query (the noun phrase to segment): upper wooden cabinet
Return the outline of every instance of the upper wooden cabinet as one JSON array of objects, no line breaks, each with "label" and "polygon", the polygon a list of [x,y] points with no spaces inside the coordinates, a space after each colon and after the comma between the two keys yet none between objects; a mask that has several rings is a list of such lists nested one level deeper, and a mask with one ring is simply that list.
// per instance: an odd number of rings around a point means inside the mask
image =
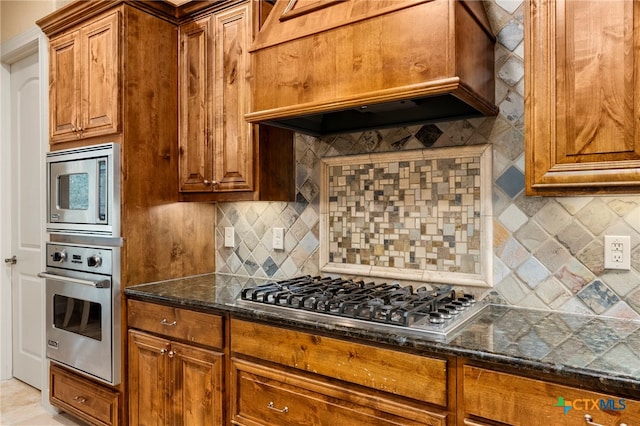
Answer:
[{"label": "upper wooden cabinet", "polygon": [[183,23],[179,31],[179,188],[183,200],[204,201],[247,200],[293,200],[295,190],[293,144],[293,132],[248,124],[244,117],[250,106],[250,89],[251,65],[248,51],[257,21],[253,17],[260,3],[251,1],[241,3]]},{"label": "upper wooden cabinet", "polygon": [[525,39],[526,189],[528,195],[562,195],[605,192],[640,192],[640,51],[640,1],[615,0],[604,2],[596,0],[532,0],[525,2]]},{"label": "upper wooden cabinet", "polygon": [[120,15],[117,10],[101,16],[51,39],[50,44],[50,140],[52,144],[84,138],[115,133],[119,132],[119,43]]}]

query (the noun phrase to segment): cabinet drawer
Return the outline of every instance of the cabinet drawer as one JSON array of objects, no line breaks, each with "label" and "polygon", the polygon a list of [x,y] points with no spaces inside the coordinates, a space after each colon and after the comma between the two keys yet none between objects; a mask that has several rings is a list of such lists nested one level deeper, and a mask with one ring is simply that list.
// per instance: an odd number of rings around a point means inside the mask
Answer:
[{"label": "cabinet drawer", "polygon": [[71,373],[53,364],[50,370],[50,403],[79,417],[92,424],[101,425],[118,425],[119,393]]},{"label": "cabinet drawer", "polygon": [[133,300],[128,300],[127,304],[128,314],[128,327],[139,329],[184,341],[219,348],[223,347],[223,319],[220,315],[209,314],[163,305]]},{"label": "cabinet drawer", "polygon": [[340,385],[237,359],[232,359],[232,389],[231,406],[233,423],[243,425],[373,425],[422,425],[445,426],[447,419],[446,414],[428,412],[420,407],[409,405],[404,401],[396,401],[368,393],[346,389]]},{"label": "cabinet drawer", "polygon": [[[464,386],[463,390],[464,408],[466,414],[514,425],[546,426],[548,425],[585,426],[585,415],[591,415],[594,423],[609,426],[624,423],[631,425],[640,424],[640,402],[599,393],[517,376],[466,365],[464,369]],[[611,408],[603,411],[600,406]],[[476,424],[472,422],[464,424]]]},{"label": "cabinet drawer", "polygon": [[232,319],[231,324],[232,336],[231,351],[244,354],[290,367],[304,370],[348,382],[442,406],[447,406],[447,360],[422,356],[295,331]]}]

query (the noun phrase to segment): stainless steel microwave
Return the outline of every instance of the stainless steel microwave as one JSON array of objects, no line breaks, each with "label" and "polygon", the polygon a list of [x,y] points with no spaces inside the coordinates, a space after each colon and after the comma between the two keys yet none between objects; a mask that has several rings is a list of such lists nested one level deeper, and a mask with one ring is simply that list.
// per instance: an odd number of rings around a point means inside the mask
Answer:
[{"label": "stainless steel microwave", "polygon": [[116,142],[79,148],[49,152],[46,158],[48,183],[47,222],[47,232],[64,234],[112,237],[120,237],[120,146]]}]

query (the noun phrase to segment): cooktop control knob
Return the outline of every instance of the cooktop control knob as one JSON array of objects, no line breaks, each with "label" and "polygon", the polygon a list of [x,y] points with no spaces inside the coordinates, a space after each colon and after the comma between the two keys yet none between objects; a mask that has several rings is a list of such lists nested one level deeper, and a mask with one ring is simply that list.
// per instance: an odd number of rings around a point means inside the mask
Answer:
[{"label": "cooktop control knob", "polygon": [[54,262],[58,262],[61,263],[65,261],[67,257],[66,253],[63,251],[59,251],[53,252],[52,259]]},{"label": "cooktop control knob", "polygon": [[102,262],[102,258],[101,257],[97,255],[92,255],[94,256],[89,256],[87,259],[87,263],[89,267],[97,267],[101,266]]}]

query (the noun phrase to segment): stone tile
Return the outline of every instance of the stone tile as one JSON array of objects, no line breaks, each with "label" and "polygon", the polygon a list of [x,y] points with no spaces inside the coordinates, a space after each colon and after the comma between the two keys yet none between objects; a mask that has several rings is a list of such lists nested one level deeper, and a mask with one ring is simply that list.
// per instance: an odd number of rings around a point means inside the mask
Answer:
[{"label": "stone tile", "polygon": [[577,259],[585,265],[592,273],[596,275],[600,275],[604,270],[604,250],[603,243],[599,241],[593,241],[585,247],[577,256]]},{"label": "stone tile", "polygon": [[557,238],[570,252],[574,256],[594,239],[589,232],[579,223],[575,221],[573,221],[557,233]]},{"label": "stone tile", "polygon": [[541,282],[535,289],[536,294],[546,305],[552,309],[558,309],[572,297],[571,292],[561,283],[554,277],[549,277]]},{"label": "stone tile", "polygon": [[574,215],[578,213],[581,209],[588,205],[595,197],[559,197],[555,200],[561,204],[570,215]]},{"label": "stone tile", "polygon": [[[510,92],[500,104],[499,103],[500,112],[510,123],[515,124],[524,114],[524,102],[522,97],[516,92]],[[508,65],[504,68],[505,77],[510,78],[515,78],[519,75],[518,68],[515,64],[515,60],[508,62]],[[520,80],[515,80],[513,84],[517,83]]]},{"label": "stone tile", "polygon": [[534,214],[534,218],[550,235],[554,236],[571,222],[571,217],[557,202],[548,202],[538,213]]},{"label": "stone tile", "polygon": [[515,200],[515,204],[529,217],[533,217],[548,204],[554,201],[548,197],[531,197],[521,193]]},{"label": "stone tile", "polygon": [[640,233],[640,207],[638,207],[633,210],[627,213],[624,218],[627,223],[637,232]]},{"label": "stone tile", "polygon": [[[529,250],[533,251],[546,241],[549,237],[547,233],[534,221],[529,221],[521,227],[514,235],[521,244]],[[495,233],[495,227],[494,230]]]},{"label": "stone tile", "polygon": [[496,0],[495,3],[507,12],[511,14],[512,14],[522,5],[522,1],[520,0]]},{"label": "stone tile", "polygon": [[619,297],[610,289],[603,284],[601,280],[595,280],[578,292],[578,297],[597,314],[601,314],[620,301]]},{"label": "stone tile", "polygon": [[598,277],[617,294],[621,296],[625,296],[635,289],[640,288],[640,273],[634,271],[606,270]]},{"label": "stone tile", "polygon": [[528,285],[531,289],[535,289],[539,283],[548,278],[550,274],[549,270],[545,268],[545,266],[536,259],[532,257],[521,265],[517,270],[516,273],[520,279]]},{"label": "stone tile", "polygon": [[523,173],[515,167],[512,166],[508,169],[496,180],[496,184],[508,195],[513,198],[524,190],[525,181]]},{"label": "stone tile", "polygon": [[638,209],[640,206],[640,196],[628,196],[626,197],[608,197],[603,200],[609,207],[613,211],[619,216],[623,217],[632,211]]},{"label": "stone tile", "polygon": [[538,248],[534,253],[535,256],[547,269],[553,273],[556,271],[572,259],[571,254],[561,245],[555,240],[549,239]]},{"label": "stone tile", "polygon": [[513,238],[509,238],[503,245],[501,250],[497,250],[496,254],[497,254],[503,263],[509,268],[514,269],[524,262],[530,254],[518,241]]},{"label": "stone tile", "polygon": [[526,223],[528,219],[526,215],[517,207],[512,204],[499,216],[499,219],[504,226],[512,232],[517,231],[520,227]]},{"label": "stone tile", "polygon": [[495,290],[507,301],[511,304],[518,304],[531,290],[523,283],[519,280],[514,278],[513,275],[510,275],[504,279],[496,284]]},{"label": "stone tile", "polygon": [[[503,80],[506,84],[512,87],[516,86],[520,82],[524,75],[524,64],[522,60],[516,56],[512,56],[499,68],[497,76]],[[504,114],[505,109],[501,108]],[[517,107],[514,111],[519,109]],[[515,48],[517,45],[512,47]]]},{"label": "stone tile", "polygon": [[524,29],[523,25],[519,22],[514,20],[510,20],[507,24],[503,26],[499,33],[497,35],[497,41],[511,51],[512,51],[523,41],[524,35]]},{"label": "stone tile", "polygon": [[577,213],[576,217],[593,235],[600,235],[616,218],[615,214],[611,211],[605,203],[598,199],[595,199]]},{"label": "stone tile", "polygon": [[431,125],[426,125],[421,128],[415,135],[416,139],[417,139],[423,144],[425,148],[431,147],[438,139],[443,133],[437,126],[430,124]]},{"label": "stone tile", "polygon": [[585,286],[595,278],[594,274],[590,271],[581,263],[574,259],[566,264],[555,273],[554,277],[573,293],[576,294]]}]

